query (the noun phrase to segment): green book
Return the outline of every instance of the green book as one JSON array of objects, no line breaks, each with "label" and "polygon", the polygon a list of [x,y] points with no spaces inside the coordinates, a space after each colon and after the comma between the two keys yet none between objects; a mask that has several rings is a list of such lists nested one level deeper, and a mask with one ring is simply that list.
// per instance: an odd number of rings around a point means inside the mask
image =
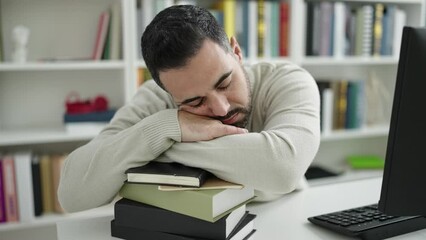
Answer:
[{"label": "green book", "polygon": [[175,212],[211,222],[215,222],[237,207],[247,203],[254,198],[254,192],[253,188],[245,187],[241,189],[226,189],[204,190],[172,191],[162,191],[158,189],[158,185],[133,183],[125,182],[119,192],[121,197],[158,207]]},{"label": "green book", "polygon": [[347,157],[347,160],[350,166],[355,169],[383,169],[385,163],[384,159],[378,156],[368,156],[370,155],[364,156],[359,156],[355,155],[357,156],[351,156]]}]

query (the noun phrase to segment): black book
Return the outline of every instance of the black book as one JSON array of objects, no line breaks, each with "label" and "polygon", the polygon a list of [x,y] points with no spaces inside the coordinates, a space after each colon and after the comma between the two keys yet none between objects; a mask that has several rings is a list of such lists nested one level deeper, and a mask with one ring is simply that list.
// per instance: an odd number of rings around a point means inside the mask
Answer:
[{"label": "black book", "polygon": [[33,194],[34,208],[34,214],[35,216],[39,216],[41,215],[43,210],[42,201],[41,177],[40,170],[40,165],[39,156],[35,154],[32,157],[31,163],[32,175]]},{"label": "black book", "polygon": [[[130,168],[125,171],[127,175],[127,181],[135,183],[145,183],[183,186],[200,187],[205,181],[209,175],[208,171],[198,168],[191,167],[187,166],[174,162],[167,163],[163,162],[152,161],[147,164],[142,166]],[[166,158],[163,155],[162,158]]]},{"label": "black book", "polygon": [[[164,232],[153,231],[145,230],[138,228],[124,226],[117,224],[115,220],[111,220],[111,236],[124,239],[131,240],[138,240],[142,238],[142,236],[144,240],[207,240],[209,239],[189,236],[187,235],[181,235]],[[238,227],[236,232],[226,240],[249,240],[256,230],[254,228],[254,218],[257,216],[252,214],[247,214],[240,225]]]},{"label": "black book", "polygon": [[211,222],[189,216],[160,208],[131,200],[123,198],[115,203],[114,209],[115,221],[117,225],[141,229],[143,230],[152,231],[165,232],[175,234],[186,235],[203,238],[219,240],[221,239],[225,240],[229,236],[233,234],[233,230],[237,229],[238,224],[241,224],[246,214],[246,205],[242,205],[220,219],[213,223]]}]

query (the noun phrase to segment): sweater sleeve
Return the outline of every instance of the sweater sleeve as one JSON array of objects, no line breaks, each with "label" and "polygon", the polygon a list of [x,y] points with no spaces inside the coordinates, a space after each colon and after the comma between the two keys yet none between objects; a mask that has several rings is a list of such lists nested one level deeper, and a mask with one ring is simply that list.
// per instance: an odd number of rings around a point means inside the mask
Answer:
[{"label": "sweater sleeve", "polygon": [[227,136],[208,141],[192,143],[175,143],[166,153],[169,157],[181,163],[206,169],[223,179],[254,187],[258,196],[257,200],[271,200],[295,189],[314,157],[319,147],[319,95],[317,86],[310,74],[300,68],[291,65],[279,68],[271,66],[253,72],[255,79],[262,79],[261,82],[254,83],[252,114],[250,133],[244,134]]},{"label": "sweater sleeve", "polygon": [[116,195],[126,178],[124,173],[126,169],[146,163],[155,158],[172,146],[176,141],[180,141],[181,134],[177,116],[177,110],[173,108],[173,104],[162,90],[156,89],[153,83],[146,83],[139,91],[131,102],[120,109],[105,129],[95,138],[87,144],[75,150],[67,157],[62,171],[58,194],[59,200],[63,208],[69,212],[79,211],[103,205],[111,201]]}]

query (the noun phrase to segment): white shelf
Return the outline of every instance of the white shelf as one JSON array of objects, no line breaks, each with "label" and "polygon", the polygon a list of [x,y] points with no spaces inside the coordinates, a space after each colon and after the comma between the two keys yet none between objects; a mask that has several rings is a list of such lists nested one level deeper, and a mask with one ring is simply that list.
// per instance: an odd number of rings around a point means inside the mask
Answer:
[{"label": "white shelf", "polygon": [[85,128],[84,131],[66,131],[65,127],[63,128],[50,129],[46,128],[29,129],[9,130],[0,130],[0,146],[14,146],[30,144],[38,144],[47,143],[64,142],[83,141],[90,140],[96,136],[106,124],[100,124],[98,125],[94,125],[89,128]]},{"label": "white shelf", "polygon": [[390,126],[376,126],[372,127],[366,127],[359,129],[351,129],[337,130],[327,133],[322,133],[321,136],[321,142],[336,141],[352,139],[360,138],[383,137],[388,135],[389,127]]},{"label": "white shelf", "polygon": [[109,216],[113,215],[113,203],[104,206],[84,211],[75,213],[68,214],[68,213],[63,214],[55,213],[46,214],[38,217],[35,217],[33,221],[27,222],[22,222],[0,223],[0,232],[5,231],[20,230],[30,228],[34,228],[46,226],[53,225],[61,221],[66,221],[84,219],[96,217],[100,217]]},{"label": "white shelf", "polygon": [[15,71],[40,71],[63,70],[93,70],[116,69],[124,69],[125,65],[124,61],[111,61],[71,61],[49,62],[32,62],[20,64],[12,63],[4,63],[0,64],[0,72]]},{"label": "white shelf", "polygon": [[379,65],[396,65],[398,62],[398,58],[391,56],[370,57],[354,56],[347,56],[345,57],[305,57],[301,62],[301,66],[334,66],[332,67],[339,66],[364,66]]},{"label": "white shelf", "polygon": [[379,169],[359,170],[349,169],[337,176],[320,178],[308,180],[308,185],[312,187],[313,186],[325,185],[330,184],[334,184],[344,182],[359,180],[373,178],[382,177],[383,175],[383,169]]}]

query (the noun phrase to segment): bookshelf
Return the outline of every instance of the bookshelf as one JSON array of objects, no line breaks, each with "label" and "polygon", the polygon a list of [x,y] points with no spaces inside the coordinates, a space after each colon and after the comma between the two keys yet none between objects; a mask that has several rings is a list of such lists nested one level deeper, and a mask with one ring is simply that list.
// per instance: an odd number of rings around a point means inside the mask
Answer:
[{"label": "bookshelf", "polygon": [[[0,0],[0,11],[4,61],[0,63],[0,152],[28,149],[54,150],[60,148],[71,152],[77,146],[90,140],[99,132],[99,126],[80,133],[69,134],[65,131],[62,121],[65,98],[70,91],[78,91],[82,98],[89,98],[101,93],[109,98],[111,107],[117,108],[128,102],[136,91],[138,69],[146,67],[139,54],[139,39],[141,32],[141,12],[152,16],[156,10],[150,11],[146,9],[149,5],[153,7],[155,2],[161,2],[165,5],[179,1],[127,0],[82,0],[66,1],[44,0]],[[245,65],[261,61],[279,62],[292,61],[307,69],[317,79],[340,79],[344,78],[363,79],[375,78],[388,96],[382,104],[390,111],[398,57],[394,54],[388,56],[306,56],[306,36],[307,4],[320,0],[284,0],[289,3],[290,15],[288,56],[273,57],[246,56]],[[357,129],[347,130],[343,129],[335,130],[321,136],[321,145],[314,163],[320,165],[331,166],[338,170],[345,169],[344,158],[349,154],[375,154],[384,156],[388,131],[388,121],[376,121]],[[115,3],[119,3],[121,16],[121,58],[112,60],[88,60],[92,53],[95,40],[99,14]],[[425,0],[343,0],[334,2],[342,2],[349,5],[358,6],[369,3],[395,4],[406,13],[406,24],[413,26],[425,26]],[[30,30],[27,64],[15,64],[10,62],[13,45],[10,36],[13,27],[19,24],[27,26]],[[36,227],[51,226],[58,221],[67,220],[68,215],[38,217],[31,223],[16,223],[0,224],[0,233]],[[188,1],[208,7],[217,0],[199,1]]]}]

